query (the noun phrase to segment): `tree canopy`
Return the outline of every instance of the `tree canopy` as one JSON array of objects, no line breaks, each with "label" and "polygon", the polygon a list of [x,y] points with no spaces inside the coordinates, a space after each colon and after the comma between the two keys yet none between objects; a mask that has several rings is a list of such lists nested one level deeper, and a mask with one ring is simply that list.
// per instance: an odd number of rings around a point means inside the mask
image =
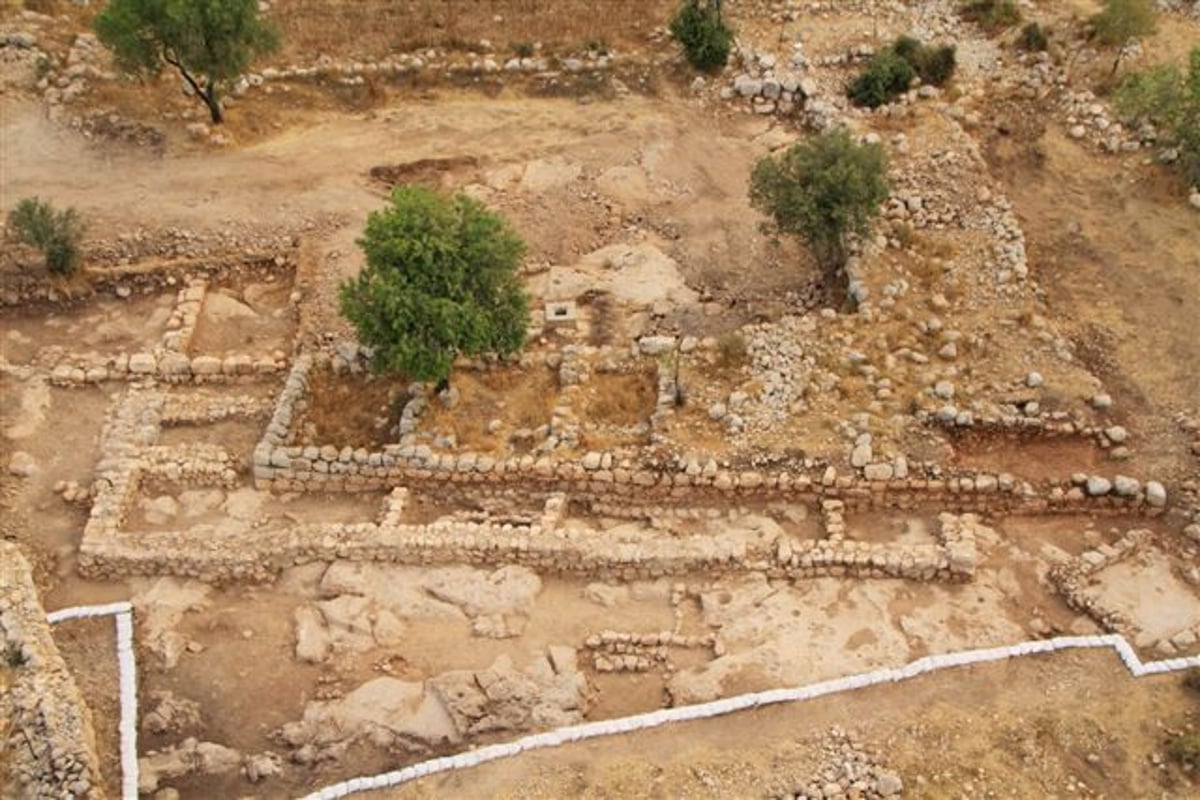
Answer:
[{"label": "tree canopy", "polygon": [[777,157],[765,156],[754,166],[751,176],[750,199],[755,208],[771,215],[778,230],[808,241],[825,274],[827,288],[833,288],[834,280],[847,259],[847,237],[852,234],[865,234],[890,190],[886,178],[887,158],[881,144],[856,144],[844,130],[817,135],[794,145]]},{"label": "tree canopy", "polygon": [[110,0],[107,7],[96,17],[94,25],[101,42],[112,51],[119,67],[133,74],[158,74],[165,63],[176,68],[194,93],[208,107],[213,124],[222,123],[223,115],[220,100],[232,81],[245,72],[256,57],[272,51],[279,45],[276,29],[260,17],[257,0]]},{"label": "tree canopy", "polygon": [[366,265],[357,277],[342,284],[339,297],[342,314],[356,327],[360,340],[373,350],[373,368],[381,372],[400,373],[413,380],[446,381],[456,355],[510,355],[523,346],[529,319],[528,300],[517,273],[526,247],[505,219],[464,194],[450,196],[412,185],[394,189],[388,206],[369,215],[363,235],[358,241],[366,256]]}]

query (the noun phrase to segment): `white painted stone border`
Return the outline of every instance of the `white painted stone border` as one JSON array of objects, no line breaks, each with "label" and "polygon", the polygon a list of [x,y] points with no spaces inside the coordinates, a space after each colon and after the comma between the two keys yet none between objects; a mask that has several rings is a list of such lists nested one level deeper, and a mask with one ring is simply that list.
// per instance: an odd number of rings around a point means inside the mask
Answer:
[{"label": "white painted stone border", "polygon": [[882,683],[897,682],[945,668],[995,661],[1032,654],[1079,648],[1113,648],[1133,677],[1171,672],[1200,666],[1200,655],[1143,663],[1125,638],[1115,634],[1090,636],[1072,636],[1022,642],[1016,645],[963,651],[951,654],[927,656],[898,668],[886,668],[821,682],[802,687],[750,693],[705,703],[671,708],[615,719],[590,722],[526,736],[512,742],[492,745],[454,755],[437,758],[378,775],[354,778],[324,788],[304,796],[301,800],[336,800],[356,793],[394,787],[429,775],[477,766],[525,752],[605,736],[652,728],[671,723],[714,717],[747,709],[780,703],[802,701]]},{"label": "white painted stone border", "polygon": [[134,651],[132,604],[126,601],[101,605],[82,606],[63,609],[47,614],[47,621],[52,624],[70,620],[109,616],[115,616],[117,653],[119,672],[120,708],[119,729],[123,800],[138,800],[138,790],[136,663]]}]

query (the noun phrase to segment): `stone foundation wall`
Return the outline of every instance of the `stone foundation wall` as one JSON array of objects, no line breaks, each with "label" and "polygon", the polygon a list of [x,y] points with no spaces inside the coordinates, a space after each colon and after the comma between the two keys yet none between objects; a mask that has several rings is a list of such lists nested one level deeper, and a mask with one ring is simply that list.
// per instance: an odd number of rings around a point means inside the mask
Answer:
[{"label": "stone foundation wall", "polygon": [[[1085,551],[1078,557],[1055,566],[1049,573],[1049,579],[1070,607],[1089,616],[1109,632],[1118,633],[1133,641],[1138,639],[1138,630],[1121,612],[1106,607],[1087,591],[1093,576],[1105,569],[1134,556],[1140,547],[1151,538],[1150,530],[1136,529],[1127,532],[1113,544],[1103,544],[1096,548]],[[1193,647],[1200,639],[1200,625],[1192,629],[1178,632],[1171,638],[1165,638],[1151,644],[1156,651],[1173,656],[1179,649]],[[1143,641],[1138,644],[1149,644]]]},{"label": "stone foundation wall", "polygon": [[313,358],[304,354],[295,360],[264,435],[254,453],[253,477],[258,488],[284,492],[365,492],[432,483],[468,484],[483,491],[496,486],[534,493],[564,492],[574,499],[636,498],[650,502],[658,499],[699,504],[751,500],[791,500],[816,504],[827,498],[840,499],[848,510],[911,508],[930,505],[950,510],[995,513],[1101,513],[1158,514],[1167,503],[1162,486],[1154,482],[1138,483],[1131,492],[1119,494],[1114,487],[1100,495],[1072,483],[1047,483],[1037,487],[1006,474],[968,473],[936,478],[904,476],[872,481],[858,472],[841,475],[834,466],[821,464],[773,471],[724,469],[713,459],[694,458],[675,470],[649,465],[637,466],[617,452],[591,452],[578,456],[531,455],[498,457],[487,454],[437,452],[427,445],[395,444],[373,451],[361,448],[293,444],[292,424],[307,395]]},{"label": "stone foundation wall", "polygon": [[0,632],[3,642],[7,685],[0,695],[0,707],[11,722],[5,749],[12,769],[7,784],[0,784],[0,794],[32,800],[58,800],[65,797],[99,800],[104,797],[90,711],[55,645],[26,560],[15,545],[0,540]]},{"label": "stone foundation wall", "polygon": [[188,352],[197,324],[208,286],[207,280],[194,278],[178,295],[175,308],[167,325],[168,329],[162,339],[162,347],[165,351]]},{"label": "stone foundation wall", "polygon": [[113,381],[135,381],[150,378],[167,383],[193,383],[197,384],[250,382],[279,374],[287,370],[286,360],[272,355],[257,356],[237,354],[220,357],[208,355],[189,356],[181,352],[164,351],[160,352],[141,352],[111,356],[92,356],[68,354],[49,368],[51,382],[58,386],[69,387]]},{"label": "stone foundation wall", "polygon": [[529,524],[443,519],[427,524],[400,524],[405,490],[398,490],[386,501],[379,522],[298,525],[283,529],[255,531],[254,536],[223,539],[187,531],[121,535],[114,526],[90,526],[81,546],[79,569],[87,577],[114,579],[134,574],[151,575],[172,574],[216,582],[272,580],[283,568],[306,563],[339,560],[371,561],[410,565],[466,564],[491,567],[500,564],[521,564],[544,574],[569,574],[606,579],[649,580],[671,576],[761,571],[774,578],[809,578],[824,576],[954,581],[968,580],[975,570],[974,518],[943,515],[943,542],[929,545],[873,544],[864,542],[781,538],[764,542],[733,536],[680,537],[648,535],[639,540],[615,542],[596,529],[580,530],[562,524],[567,502],[563,496],[550,497],[538,521]]},{"label": "stone foundation wall", "polygon": [[403,485],[466,484],[483,489],[495,486],[530,492],[567,492],[574,499],[637,498],[641,502],[668,501],[700,504],[774,500],[816,503],[825,498],[839,498],[848,510],[901,509],[933,506],[960,511],[1015,514],[1067,513],[1158,514],[1166,500],[1155,501],[1144,490],[1130,496],[1092,496],[1074,484],[1049,482],[1038,487],[993,473],[965,474],[942,479],[898,478],[875,482],[853,474],[839,475],[833,466],[820,473],[716,470],[712,475],[639,468],[590,469],[588,456],[575,460],[527,456],[500,458],[470,453],[438,454],[425,447],[387,446],[381,451],[325,446],[271,446],[266,439],[254,453],[254,477],[257,488],[285,492],[372,492]]}]

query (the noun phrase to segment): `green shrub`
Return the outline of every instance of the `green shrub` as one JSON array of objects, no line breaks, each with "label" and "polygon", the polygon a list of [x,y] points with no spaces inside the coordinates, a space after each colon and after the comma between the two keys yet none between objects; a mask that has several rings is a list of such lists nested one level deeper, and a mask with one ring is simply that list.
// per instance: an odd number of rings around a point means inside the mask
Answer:
[{"label": "green shrub", "polygon": [[532,42],[525,41],[516,43],[513,47],[514,54],[519,58],[532,58],[536,52],[536,48]]},{"label": "green shrub", "polygon": [[1039,52],[1047,50],[1049,45],[1048,39],[1045,33],[1037,22],[1031,22],[1022,29],[1021,34],[1017,41],[1017,43],[1020,48],[1030,52]]},{"label": "green shrub", "polygon": [[77,212],[72,208],[56,211],[49,203],[35,197],[22,199],[8,217],[8,225],[20,240],[39,249],[43,254],[48,271],[60,275],[71,275],[78,269],[80,262],[79,246],[83,231],[83,225]]},{"label": "green shrub", "polygon": [[921,41],[911,36],[901,35],[891,46],[892,51],[906,61],[915,66],[915,62],[919,58],[919,54],[925,47]]},{"label": "green shrub", "polygon": [[1126,121],[1135,122],[1142,120],[1151,122],[1159,129],[1161,141],[1178,149],[1179,157],[1175,164],[1185,178],[1194,185],[1200,185],[1200,46],[1192,50],[1189,57],[1189,69],[1186,75],[1173,65],[1165,65],[1129,75],[1120,85],[1113,98],[1115,108]]},{"label": "green shrub", "polygon": [[900,56],[890,47],[876,54],[866,65],[864,69],[850,85],[847,91],[848,96],[855,105],[875,108],[890,102],[908,89],[916,75],[916,71],[909,62]]},{"label": "green shrub", "polygon": [[695,68],[702,71],[715,71],[726,65],[733,42],[733,32],[722,19],[717,6],[707,0],[685,0],[676,13],[670,24],[671,34],[682,46],[690,63]]},{"label": "green shrub", "polygon": [[1193,733],[1178,736],[1172,739],[1168,746],[1168,754],[1182,765],[1193,768],[1200,767],[1200,734]]},{"label": "green shrub", "polygon": [[907,36],[901,36],[892,44],[890,49],[909,64],[926,84],[941,86],[951,77],[956,66],[956,48],[951,45],[937,47],[927,46],[917,39]]},{"label": "green shrub", "polygon": [[1014,0],[971,0],[960,7],[960,16],[965,20],[977,23],[986,30],[993,33],[1017,25],[1021,19],[1021,15]]},{"label": "green shrub", "polygon": [[1153,31],[1155,26],[1155,11],[1151,0],[1105,0],[1103,10],[1092,19],[1097,38],[1104,44],[1112,46],[1124,46],[1129,39],[1145,35]]},{"label": "green shrub", "polygon": [[1110,74],[1115,75],[1119,67],[1125,46],[1129,40],[1147,35],[1155,29],[1155,9],[1150,0],[1105,0],[1104,9],[1093,18],[1096,37],[1101,43],[1118,48]]},{"label": "green shrub", "polygon": [[943,86],[954,73],[956,66],[956,48],[951,45],[936,47],[922,47],[917,51],[915,63],[912,63],[923,83],[936,86]]},{"label": "green shrub", "polygon": [[1200,692],[1200,667],[1194,667],[1185,672],[1184,681],[1184,686],[1195,692]]},{"label": "green shrub", "polygon": [[956,66],[956,49],[952,46],[931,47],[910,36],[901,36],[889,47],[881,51],[872,58],[848,88],[847,94],[856,105],[874,108],[891,101],[907,90],[916,76],[920,77],[923,83],[938,86],[944,85],[952,75]]}]

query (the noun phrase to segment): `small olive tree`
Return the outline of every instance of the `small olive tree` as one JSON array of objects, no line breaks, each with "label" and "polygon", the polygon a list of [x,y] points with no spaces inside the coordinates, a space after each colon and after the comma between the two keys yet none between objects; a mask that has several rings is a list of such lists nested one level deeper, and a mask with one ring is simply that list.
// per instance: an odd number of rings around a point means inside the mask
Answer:
[{"label": "small olive tree", "polygon": [[843,130],[818,135],[793,146],[777,157],[766,156],[755,165],[751,174],[750,197],[753,206],[772,217],[775,226],[780,232],[797,236],[809,243],[822,270],[827,289],[833,289],[847,258],[848,236],[865,234],[889,192],[886,153],[880,144],[858,144]]},{"label": "small olive tree", "polygon": [[272,51],[279,45],[276,29],[260,17],[258,0],[110,0],[108,6],[95,18],[94,25],[100,41],[112,51],[119,67],[133,74],[158,74],[165,63],[176,69],[194,93],[207,107],[213,124],[223,123],[221,98],[234,80],[248,69],[254,59]]},{"label": "small olive tree", "polygon": [[415,380],[447,382],[456,355],[512,354],[523,346],[529,321],[528,298],[517,273],[525,251],[524,243],[505,220],[465,194],[449,196],[422,187],[400,186],[393,191],[388,207],[371,213],[359,243],[367,260],[358,277],[341,284],[339,300],[342,313],[356,328],[361,341],[373,350],[373,367],[377,372],[398,373]]},{"label": "small olive tree", "polygon": [[1118,48],[1110,75],[1115,75],[1119,67],[1125,45],[1132,39],[1147,35],[1155,29],[1155,11],[1152,0],[1105,0],[1103,10],[1093,19],[1096,35],[1101,43]]},{"label": "small olive tree", "polygon": [[70,275],[77,271],[80,264],[80,243],[84,227],[76,209],[55,210],[48,202],[33,197],[22,199],[8,215],[7,224],[19,240],[36,248],[43,253],[47,269],[57,275]]}]

